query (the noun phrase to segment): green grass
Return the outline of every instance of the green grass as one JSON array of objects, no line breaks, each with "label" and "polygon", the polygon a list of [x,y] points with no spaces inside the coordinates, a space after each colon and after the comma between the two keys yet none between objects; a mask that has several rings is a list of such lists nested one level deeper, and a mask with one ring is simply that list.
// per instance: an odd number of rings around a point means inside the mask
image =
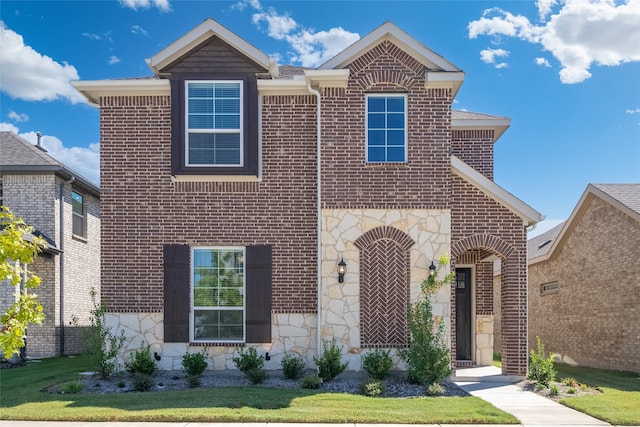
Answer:
[{"label": "green grass", "polygon": [[560,380],[566,377],[573,377],[578,381],[591,387],[603,389],[604,393],[596,395],[579,397],[573,397],[562,399],[560,403],[615,425],[640,425],[640,374],[636,373],[615,371],[578,367],[560,364],[554,364],[558,373],[555,379]]},{"label": "green grass", "polygon": [[493,366],[495,366],[499,368],[502,368],[501,355],[501,354],[494,353],[493,358]]},{"label": "green grass", "polygon": [[39,390],[48,386],[76,379],[77,373],[88,369],[81,358],[60,357],[44,360],[40,363],[30,363],[27,367],[0,371],[0,419],[27,420],[106,421],[235,422],[372,423],[416,423],[424,424],[447,423],[453,424],[504,423],[518,423],[516,418],[475,397],[426,398],[410,399],[374,398],[301,389],[277,389],[261,387],[245,387],[194,389],[179,391],[93,395],[79,394],[65,395],[44,393]]}]

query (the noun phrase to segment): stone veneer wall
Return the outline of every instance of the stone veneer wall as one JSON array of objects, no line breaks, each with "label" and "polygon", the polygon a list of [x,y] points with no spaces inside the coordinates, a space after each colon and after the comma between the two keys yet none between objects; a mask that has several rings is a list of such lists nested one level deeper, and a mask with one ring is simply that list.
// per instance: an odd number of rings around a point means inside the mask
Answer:
[{"label": "stone veneer wall", "polygon": [[[343,361],[348,361],[350,370],[360,370],[362,365],[362,357],[367,350],[360,347],[360,317],[359,283],[360,277],[359,251],[353,242],[367,232],[377,227],[386,226],[393,227],[405,233],[414,240],[415,244],[410,250],[410,301],[416,301],[420,294],[420,285],[427,276],[430,263],[450,251],[450,214],[448,210],[432,209],[322,209],[322,305],[321,320],[322,324],[321,337],[335,337],[338,344],[343,347]],[[433,302],[434,315],[445,323],[450,332],[450,289],[442,289],[435,296]],[[343,257],[348,266],[344,283],[338,283],[336,268],[337,264]],[[402,369],[402,365],[394,349],[393,353],[395,369]],[[450,335],[446,339],[450,343]]]}]

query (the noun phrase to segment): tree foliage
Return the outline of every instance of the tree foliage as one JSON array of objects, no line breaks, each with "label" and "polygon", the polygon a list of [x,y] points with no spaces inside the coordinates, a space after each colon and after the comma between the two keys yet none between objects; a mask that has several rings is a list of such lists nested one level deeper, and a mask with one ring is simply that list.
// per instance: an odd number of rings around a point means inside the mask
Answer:
[{"label": "tree foliage", "polygon": [[[3,286],[12,285],[15,289],[16,300],[0,318],[0,351],[8,358],[17,353],[24,344],[28,324],[41,324],[44,319],[43,308],[37,299],[37,295],[28,292],[38,287],[41,278],[29,272],[25,266],[33,262],[39,252],[44,249],[46,244],[43,238],[32,235],[34,228],[28,225],[21,219],[17,219],[7,206],[0,206],[0,281]],[[29,235],[34,237],[25,238]]]}]

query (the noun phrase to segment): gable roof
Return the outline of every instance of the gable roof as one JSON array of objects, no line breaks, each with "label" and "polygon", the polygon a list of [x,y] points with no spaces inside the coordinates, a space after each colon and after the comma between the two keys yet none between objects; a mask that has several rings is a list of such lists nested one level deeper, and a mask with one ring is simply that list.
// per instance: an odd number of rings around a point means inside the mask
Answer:
[{"label": "gable roof", "polygon": [[239,51],[248,58],[261,66],[271,74],[277,76],[278,69],[275,60],[270,59],[267,55],[252,45],[211,18],[207,18],[206,20],[152,57],[146,60],[147,64],[151,69],[155,75],[159,75],[162,69],[187,53],[211,37],[216,36]]},{"label": "gable roof", "polygon": [[527,240],[527,250],[528,258],[533,258],[545,255],[550,251],[553,243],[557,238],[566,222],[565,220],[563,222],[541,234],[532,238]]},{"label": "gable roof", "polygon": [[[598,198],[611,205],[632,218],[640,222],[640,184],[588,184],[588,185],[570,216],[568,220],[545,233],[552,242],[548,244],[549,248],[543,251],[533,252],[530,251],[528,258],[528,264],[530,265],[551,259],[568,237],[579,219],[586,211],[591,200]],[[540,242],[539,238],[545,234],[536,237]],[[531,244],[527,246],[531,249]]]},{"label": "gable roof", "polygon": [[490,129],[494,130],[494,143],[506,131],[511,124],[511,119],[507,117],[489,115],[487,114],[457,110],[452,110],[452,114],[451,119],[452,129]]},{"label": "gable roof", "polygon": [[99,198],[101,189],[89,180],[66,166],[47,154],[43,148],[39,148],[28,141],[12,132],[6,131],[0,132],[0,172],[35,173],[51,172],[66,180],[75,177],[75,184]]},{"label": "gable roof", "polygon": [[505,190],[493,181],[487,178],[479,172],[455,156],[451,154],[451,163],[452,171],[463,179],[471,184],[486,195],[494,200],[521,218],[527,226],[535,224],[543,220],[542,215],[524,202]]}]

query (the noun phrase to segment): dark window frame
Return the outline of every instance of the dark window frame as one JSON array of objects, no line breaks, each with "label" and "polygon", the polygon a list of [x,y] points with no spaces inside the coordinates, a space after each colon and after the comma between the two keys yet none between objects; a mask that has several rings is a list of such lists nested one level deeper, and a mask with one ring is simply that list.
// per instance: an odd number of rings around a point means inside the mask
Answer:
[{"label": "dark window frame", "polygon": [[[71,195],[72,219],[72,234],[83,238],[87,237],[87,212],[85,200],[85,196],[81,193],[75,190],[72,190]],[[78,195],[81,199],[81,203],[82,213],[76,212],[75,205],[75,200],[74,195]],[[80,227],[76,227],[77,221],[81,221],[81,225]],[[81,233],[75,232],[79,229],[77,228],[81,228]]]},{"label": "dark window frame", "polygon": [[[184,73],[171,75],[171,120],[172,124],[171,137],[171,172],[173,176],[186,175],[259,176],[259,159],[258,102],[257,79],[255,75],[196,73]],[[242,115],[243,120],[242,129],[243,140],[242,145],[242,156],[244,161],[242,166],[186,166],[186,133],[185,129],[186,123],[186,81],[199,81],[242,81],[243,91],[242,103],[243,107]]]}]

